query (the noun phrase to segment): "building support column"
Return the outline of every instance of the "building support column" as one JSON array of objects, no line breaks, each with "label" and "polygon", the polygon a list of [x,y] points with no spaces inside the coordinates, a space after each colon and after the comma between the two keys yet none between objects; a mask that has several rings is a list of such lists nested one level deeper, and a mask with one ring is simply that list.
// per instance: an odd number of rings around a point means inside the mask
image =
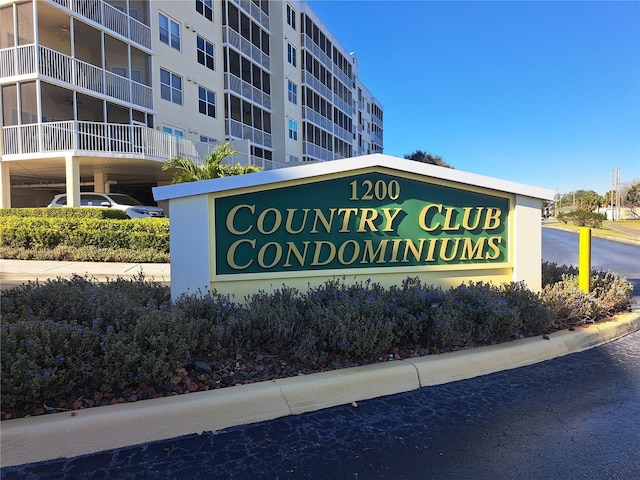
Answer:
[{"label": "building support column", "polygon": [[103,170],[94,170],[94,192],[105,193],[109,193],[108,174]]},{"label": "building support column", "polygon": [[66,184],[67,206],[74,207],[80,207],[80,171],[79,166],[80,162],[79,158],[71,155],[65,157]]},{"label": "building support column", "polygon": [[10,176],[10,168],[7,162],[0,161],[0,208],[11,208],[11,199]]}]

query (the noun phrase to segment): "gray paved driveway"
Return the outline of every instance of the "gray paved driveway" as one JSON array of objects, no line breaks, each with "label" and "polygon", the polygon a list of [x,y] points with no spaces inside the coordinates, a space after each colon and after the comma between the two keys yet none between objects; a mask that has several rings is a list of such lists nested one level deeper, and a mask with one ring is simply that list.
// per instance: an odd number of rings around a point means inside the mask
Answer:
[{"label": "gray paved driveway", "polygon": [[559,479],[640,479],[640,331],[604,346],[523,368],[362,402],[356,407],[344,406],[252,425],[231,428],[221,432],[190,436],[65,460],[52,461],[1,470],[3,479],[255,479]]}]

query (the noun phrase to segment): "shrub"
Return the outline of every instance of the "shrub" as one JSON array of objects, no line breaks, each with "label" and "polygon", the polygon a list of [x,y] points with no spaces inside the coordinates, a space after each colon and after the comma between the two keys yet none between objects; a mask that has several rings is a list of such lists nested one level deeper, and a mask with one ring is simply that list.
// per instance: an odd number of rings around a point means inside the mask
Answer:
[{"label": "shrub", "polygon": [[49,208],[44,208],[10,208],[0,209],[0,217],[16,217],[20,218],[33,217],[58,218],[71,218],[76,219],[83,218],[106,219],[129,219],[124,211],[106,208],[79,208],[81,207]]},{"label": "shrub", "polygon": [[630,307],[633,288],[629,282],[610,272],[592,272],[591,281],[592,290],[589,294],[579,289],[579,279],[577,275],[563,275],[561,281],[545,286],[541,294],[542,301],[553,311],[560,325],[564,327],[583,325],[587,323],[592,323],[618,312],[626,310]]},{"label": "shrub", "polygon": [[517,309],[508,303],[500,293],[498,288],[490,284],[482,282],[471,282],[450,289],[444,294],[442,306],[434,312],[432,338],[435,347],[439,350],[446,350],[449,346],[456,348],[500,342],[517,336],[523,325]]},{"label": "shrub", "polygon": [[109,281],[104,283],[92,282],[85,278],[76,276],[68,280],[63,279],[51,280],[43,284],[31,282],[5,292],[1,306],[2,322],[1,326],[2,348],[0,354],[2,369],[2,403],[37,402],[57,394],[73,392],[91,383],[105,390],[121,388],[144,379],[149,381],[161,383],[178,368],[184,364],[194,347],[194,335],[189,324],[182,321],[169,307],[169,289],[143,279]]},{"label": "shrub", "polygon": [[[86,387],[116,392],[143,382],[160,387],[189,363],[213,352],[233,365],[240,356],[269,355],[304,369],[332,368],[336,360],[341,365],[374,362],[398,348],[413,352],[429,341],[432,353],[494,343],[547,331],[553,321],[566,326],[591,322],[629,307],[632,285],[612,273],[597,272],[592,276],[593,293],[586,295],[577,288],[577,277],[564,274],[558,283],[547,285],[540,295],[527,290],[521,282],[496,286],[481,282],[464,284],[445,291],[422,285],[418,278],[408,278],[399,286],[385,288],[370,281],[348,285],[338,278],[304,292],[285,286],[268,293],[260,292],[236,303],[233,298],[213,292],[198,292],[170,301],[169,288],[140,278],[100,282],[81,277],[34,282],[4,291],[0,309],[0,334],[1,400],[3,406],[19,403],[44,403],[58,395],[82,395]],[[442,298],[442,306],[428,310],[428,301],[436,293]]]},{"label": "shrub", "polygon": [[542,287],[548,285],[562,281],[563,275],[578,275],[579,272],[577,267],[564,265],[560,266],[559,267],[556,263],[544,262],[542,264]]},{"label": "shrub", "polygon": [[596,228],[601,228],[602,222],[606,220],[606,215],[599,213],[582,210],[576,210],[568,213],[562,212],[557,215],[557,219],[565,223],[572,223],[578,226],[584,227],[585,226]]},{"label": "shrub", "polygon": [[0,216],[0,245],[16,249],[50,249],[60,246],[66,246],[80,248],[89,246],[104,249],[124,249],[136,250],[153,249],[158,252],[167,254],[169,250],[169,224],[168,219],[137,219],[121,220],[89,218],[58,218],[38,217]]}]

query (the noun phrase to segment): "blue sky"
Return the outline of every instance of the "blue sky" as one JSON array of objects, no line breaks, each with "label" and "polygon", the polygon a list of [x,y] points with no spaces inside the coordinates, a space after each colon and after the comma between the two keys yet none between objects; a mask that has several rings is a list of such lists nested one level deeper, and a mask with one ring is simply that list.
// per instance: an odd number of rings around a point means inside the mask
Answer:
[{"label": "blue sky", "polygon": [[438,155],[457,169],[552,189],[564,194],[577,189],[593,190],[602,195],[611,188],[611,172],[619,166],[623,183],[640,178],[640,2],[549,1],[523,2],[364,0],[310,0],[310,6],[346,49],[357,54],[360,78],[384,106],[384,154],[401,157],[418,149]]}]

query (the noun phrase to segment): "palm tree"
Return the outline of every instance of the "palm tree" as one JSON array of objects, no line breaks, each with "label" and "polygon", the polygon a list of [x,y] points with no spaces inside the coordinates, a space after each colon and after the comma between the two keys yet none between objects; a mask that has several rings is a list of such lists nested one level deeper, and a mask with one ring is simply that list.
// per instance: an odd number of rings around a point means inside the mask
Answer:
[{"label": "palm tree", "polygon": [[233,156],[237,151],[231,147],[230,142],[216,145],[212,151],[205,157],[202,163],[198,163],[191,159],[182,157],[176,157],[166,160],[161,168],[164,171],[172,169],[176,169],[173,178],[173,183],[183,183],[217,178],[261,171],[261,169],[250,165],[244,166],[239,164],[235,165],[226,165],[221,163],[225,158]]}]

